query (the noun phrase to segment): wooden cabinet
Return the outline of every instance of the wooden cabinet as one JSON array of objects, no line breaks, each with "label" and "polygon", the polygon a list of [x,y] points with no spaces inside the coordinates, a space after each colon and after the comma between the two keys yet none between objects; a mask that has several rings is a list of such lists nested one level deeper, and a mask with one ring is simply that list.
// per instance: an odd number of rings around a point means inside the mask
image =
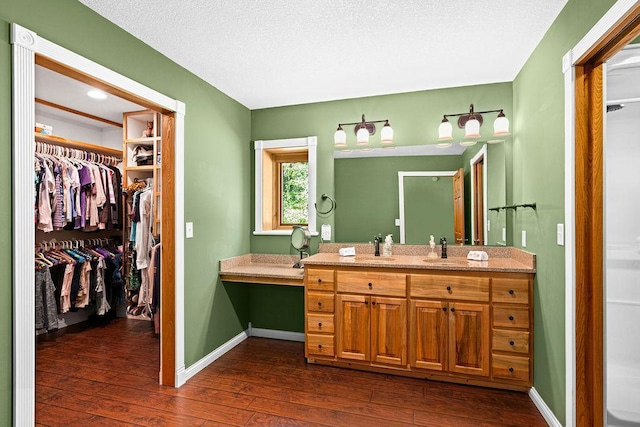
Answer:
[{"label": "wooden cabinet", "polygon": [[533,378],[532,274],[437,270],[433,271],[412,269],[314,266],[305,272],[306,334],[306,357],[309,362],[409,376],[524,391],[531,387]]}]

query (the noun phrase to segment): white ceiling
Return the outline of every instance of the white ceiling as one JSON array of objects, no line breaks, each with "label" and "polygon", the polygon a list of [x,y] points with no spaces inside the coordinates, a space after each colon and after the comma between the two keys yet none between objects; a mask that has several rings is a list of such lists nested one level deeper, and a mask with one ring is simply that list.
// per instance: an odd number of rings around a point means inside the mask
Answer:
[{"label": "white ceiling", "polygon": [[162,0],[79,0],[84,4],[249,108],[253,109],[439,88],[512,81],[568,0],[515,1],[511,0],[322,0]]}]

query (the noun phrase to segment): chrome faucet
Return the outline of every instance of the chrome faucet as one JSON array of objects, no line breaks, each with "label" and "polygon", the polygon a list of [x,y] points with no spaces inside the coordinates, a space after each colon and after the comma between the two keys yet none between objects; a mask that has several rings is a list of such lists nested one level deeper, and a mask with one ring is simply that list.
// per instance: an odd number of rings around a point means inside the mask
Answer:
[{"label": "chrome faucet", "polygon": [[380,247],[381,235],[379,234],[378,236],[374,236],[374,241],[375,251],[374,256],[380,256]]},{"label": "chrome faucet", "polygon": [[440,240],[441,248],[441,258],[447,258],[447,242],[446,237],[442,237]]}]

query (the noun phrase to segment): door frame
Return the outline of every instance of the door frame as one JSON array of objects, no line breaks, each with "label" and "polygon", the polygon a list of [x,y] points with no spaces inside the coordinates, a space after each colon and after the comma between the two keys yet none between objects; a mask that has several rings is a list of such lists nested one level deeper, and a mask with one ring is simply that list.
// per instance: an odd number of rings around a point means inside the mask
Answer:
[{"label": "door frame", "polygon": [[603,161],[605,104],[603,94],[604,63],[640,33],[640,0],[619,0],[563,58],[565,90],[565,222],[567,230],[565,256],[565,274],[566,424],[570,426],[601,426],[605,424],[606,416],[604,377],[604,294],[603,290],[604,268],[604,240]]},{"label": "door frame", "polygon": [[400,243],[405,244],[405,214],[404,191],[404,177],[452,177],[459,171],[455,171],[398,171],[398,185],[399,191],[398,195],[399,205],[399,211]]},{"label": "door frame", "polygon": [[172,224],[167,222],[171,219],[163,217],[163,228],[174,240],[175,261],[163,256],[163,278],[174,276],[163,285],[163,295],[167,292],[173,293],[174,304],[167,306],[167,316],[161,316],[161,325],[168,334],[163,351],[169,352],[165,356],[174,362],[169,372],[162,372],[166,382],[177,387],[185,383],[184,350],[184,245],[182,227],[184,216],[184,127],[185,104],[160,93],[49,41],[14,22],[11,26],[13,96],[12,100],[13,148],[12,162],[13,230],[13,417],[14,425],[33,425],[35,418],[35,339],[28,339],[34,335],[34,288],[23,284],[34,283],[33,248],[35,237],[33,222],[33,184],[32,159],[34,150],[33,127],[35,120],[35,65],[36,55],[78,72],[79,76],[100,84],[107,91],[125,97],[135,97],[135,103],[145,99],[147,106],[174,115],[174,121],[174,189],[174,216]]},{"label": "door frame", "polygon": [[488,211],[487,201],[488,203],[488,178],[487,174],[488,168],[488,153],[487,144],[484,144],[475,156],[470,160],[471,176],[470,212],[471,216],[471,235],[470,244],[475,245],[474,241],[475,233],[475,224],[476,220],[475,215],[475,195],[476,191],[475,172],[475,165],[481,160],[483,160],[482,173],[483,211],[483,241],[479,244],[484,245],[488,245],[488,229],[487,225]]}]

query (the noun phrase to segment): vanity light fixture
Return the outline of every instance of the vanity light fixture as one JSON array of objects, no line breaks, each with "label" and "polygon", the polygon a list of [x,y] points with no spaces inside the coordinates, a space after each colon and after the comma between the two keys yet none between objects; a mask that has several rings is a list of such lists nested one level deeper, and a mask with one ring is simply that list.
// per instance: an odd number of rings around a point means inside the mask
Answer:
[{"label": "vanity light fixture", "polygon": [[482,114],[493,113],[498,113],[496,120],[494,122],[494,132],[493,136],[505,136],[510,135],[509,130],[509,122],[502,109],[490,110],[476,112],[472,103],[468,112],[453,114],[445,114],[438,129],[438,141],[443,141],[436,145],[444,148],[452,145],[453,135],[453,127],[447,117],[458,117],[457,123],[458,127],[465,130],[464,141],[459,143],[465,146],[474,145],[480,137],[480,127],[483,123],[483,118]]},{"label": "vanity light fixture", "polygon": [[354,126],[354,132],[356,135],[356,145],[362,147],[369,147],[369,137],[375,134],[376,130],[375,123],[384,123],[381,133],[381,138],[380,143],[383,147],[393,144],[393,140],[394,132],[389,123],[389,119],[382,120],[366,121],[364,113],[362,116],[362,121],[349,123],[339,123],[338,127],[334,135],[334,147],[339,148],[343,148],[347,146],[346,137],[346,133],[343,128],[343,126]]}]

